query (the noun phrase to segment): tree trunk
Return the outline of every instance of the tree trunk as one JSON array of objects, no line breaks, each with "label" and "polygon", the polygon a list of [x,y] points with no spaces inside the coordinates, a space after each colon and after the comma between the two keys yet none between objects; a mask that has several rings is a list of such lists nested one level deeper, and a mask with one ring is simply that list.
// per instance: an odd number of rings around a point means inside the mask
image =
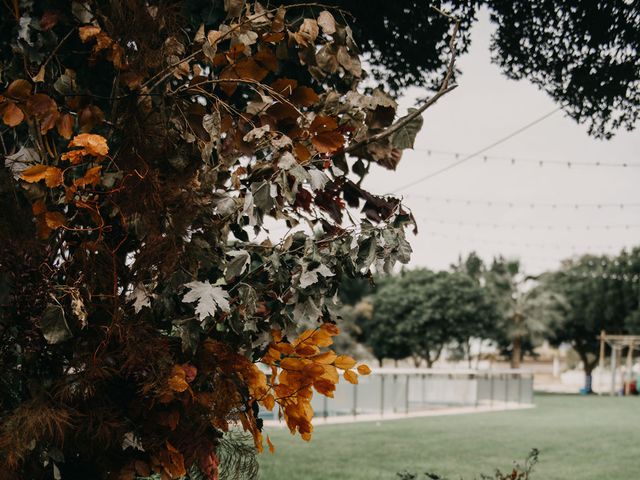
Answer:
[{"label": "tree trunk", "polygon": [[412,355],[412,357],[414,364],[415,368],[419,368],[421,366],[422,360],[419,356],[415,355]]},{"label": "tree trunk", "polygon": [[398,359],[394,359],[394,364],[395,368],[398,368]]},{"label": "tree trunk", "polygon": [[579,355],[583,364],[583,368],[585,375],[585,382],[584,391],[586,394],[590,394],[594,393],[592,388],[592,384],[593,378],[592,373],[594,369],[597,364],[598,359],[589,362],[587,354],[582,352],[578,352]]},{"label": "tree trunk", "polygon": [[379,358],[377,359],[378,361],[379,367],[382,368],[383,366],[383,358]]},{"label": "tree trunk", "polygon": [[511,363],[511,369],[519,369],[521,365],[522,349],[522,340],[521,336],[516,336],[513,340],[512,344]]},{"label": "tree trunk", "polygon": [[470,339],[467,339],[465,343],[465,347],[468,364],[468,368],[471,369],[472,367],[471,348]]}]

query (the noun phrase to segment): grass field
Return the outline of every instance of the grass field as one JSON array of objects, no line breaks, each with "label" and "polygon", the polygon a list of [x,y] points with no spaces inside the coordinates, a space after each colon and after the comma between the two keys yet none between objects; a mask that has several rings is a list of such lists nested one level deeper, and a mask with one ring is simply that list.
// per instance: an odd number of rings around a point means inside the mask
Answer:
[{"label": "grass field", "polygon": [[541,450],[539,463],[532,480],[640,480],[640,398],[624,398],[536,395],[536,409],[413,419],[343,425],[318,426],[310,443],[303,442],[298,436],[292,437],[287,430],[275,429],[267,431],[276,447],[275,454],[266,453],[260,456],[262,480],[338,480],[342,479],[357,480],[397,479],[396,472],[404,470],[420,473],[427,471],[445,475],[454,480],[470,480],[480,473],[490,474],[497,468],[508,469],[514,460],[523,460],[532,447]]}]

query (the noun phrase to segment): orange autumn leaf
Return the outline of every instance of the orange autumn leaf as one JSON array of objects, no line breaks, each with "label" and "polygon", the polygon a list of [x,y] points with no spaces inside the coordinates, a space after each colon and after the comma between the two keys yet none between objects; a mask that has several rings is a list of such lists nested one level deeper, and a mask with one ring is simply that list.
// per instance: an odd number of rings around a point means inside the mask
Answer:
[{"label": "orange autumn leaf", "polygon": [[319,347],[325,347],[330,346],[333,342],[331,335],[324,330],[320,328],[321,329],[309,329],[305,331],[295,340],[294,345],[299,345],[303,343],[312,345],[316,345]]},{"label": "orange autumn leaf", "polygon": [[274,344],[272,348],[278,352],[287,355],[293,354],[295,349],[291,344],[287,343],[280,342],[275,344]]},{"label": "orange autumn leaf", "polygon": [[371,373],[371,369],[367,365],[363,364],[357,367],[357,370],[360,375],[368,375]]},{"label": "orange autumn leaf", "polygon": [[310,360],[320,364],[327,365],[332,364],[336,360],[337,356],[333,351],[329,350],[329,351],[321,353],[317,355],[310,357]]},{"label": "orange autumn leaf", "polygon": [[272,453],[272,455],[275,451],[275,448],[268,435],[267,434],[266,440],[270,453]]},{"label": "orange autumn leaf", "polygon": [[12,82],[7,88],[6,92],[5,92],[7,96],[20,100],[26,100],[30,96],[32,87],[31,83],[26,80],[22,79],[17,79]]},{"label": "orange autumn leaf", "polygon": [[271,335],[274,341],[277,342],[281,342],[283,337],[282,338],[282,334],[281,330],[277,329],[272,329],[271,331]]},{"label": "orange autumn leaf", "polygon": [[358,384],[358,377],[356,373],[351,370],[345,370],[344,375],[345,380],[353,384]]},{"label": "orange autumn leaf", "polygon": [[46,184],[49,188],[53,188],[62,185],[63,181],[63,177],[62,170],[56,167],[49,167],[45,165],[39,164],[24,170],[21,175],[22,179],[29,183],[37,182],[44,179]]},{"label": "orange autumn leaf", "polygon": [[56,123],[56,127],[59,134],[64,138],[68,140],[72,137],[73,133],[74,119],[72,115],[66,113],[59,116]]},{"label": "orange autumn leaf", "polygon": [[91,185],[96,186],[100,181],[100,173],[102,166],[98,165],[88,169],[83,177],[74,180],[74,185],[78,187],[84,187],[87,185]]},{"label": "orange autumn leaf", "polygon": [[83,26],[79,28],[78,32],[81,40],[84,43],[97,36],[101,32],[101,28],[96,26],[90,25],[86,25],[88,26]]},{"label": "orange autumn leaf", "polygon": [[296,157],[298,161],[298,163],[304,163],[311,158],[311,154],[308,149],[308,148],[303,145],[300,143],[295,143],[294,146],[294,152]]},{"label": "orange autumn leaf", "polygon": [[323,323],[320,327],[321,329],[325,331],[330,335],[335,336],[339,335],[340,331],[339,327],[335,324],[331,323]]},{"label": "orange autumn leaf", "polygon": [[32,167],[26,169],[22,172],[21,177],[24,180],[29,183],[37,182],[45,178],[46,173],[48,166],[41,164],[39,164]]},{"label": "orange autumn leaf", "polygon": [[334,393],[336,386],[334,382],[321,378],[313,382],[314,388],[321,394],[326,396],[330,398],[334,398]]},{"label": "orange autumn leaf", "polygon": [[109,151],[106,138],[96,134],[83,133],[74,137],[72,141],[69,143],[69,147],[82,147],[87,152],[85,154],[99,157],[106,156]]},{"label": "orange autumn leaf", "polygon": [[331,154],[336,152],[342,148],[345,142],[344,136],[337,131],[324,131],[326,132],[319,133],[312,137],[312,143],[318,152],[323,153]]},{"label": "orange autumn leaf", "polygon": [[346,370],[353,368],[356,364],[356,360],[349,356],[345,355],[341,355],[336,358],[334,364],[336,367],[341,369]]},{"label": "orange autumn leaf", "polygon": [[298,345],[295,349],[295,353],[298,355],[305,357],[311,356],[316,354],[319,353],[319,349],[316,345],[304,344],[300,344],[302,345]]},{"label": "orange autumn leaf", "polygon": [[64,226],[66,223],[66,219],[62,213],[58,212],[45,212],[45,221],[47,226],[51,229],[55,229]]},{"label": "orange autumn leaf", "polygon": [[270,411],[274,409],[275,403],[275,397],[271,394],[269,394],[262,399],[262,403],[266,409]]},{"label": "orange autumn leaf", "polygon": [[64,180],[62,170],[56,167],[48,167],[45,177],[45,184],[50,188],[54,188],[63,184]]},{"label": "orange autumn leaf", "polygon": [[281,360],[280,367],[284,370],[301,371],[305,365],[304,361],[298,358],[290,357]]},{"label": "orange autumn leaf", "polygon": [[24,119],[24,114],[22,110],[14,103],[9,101],[6,104],[2,112],[2,117],[3,121],[6,125],[10,127],[14,127],[20,124]]},{"label": "orange autumn leaf", "polygon": [[178,365],[174,365],[172,370],[171,375],[168,380],[168,385],[170,389],[176,392],[183,392],[189,388],[188,384],[186,380],[186,373],[184,369]]},{"label": "orange autumn leaf", "polygon": [[337,129],[338,125],[335,119],[331,117],[322,115],[317,115],[312,122],[309,128],[311,132],[316,133],[320,133],[324,132],[333,131]]},{"label": "orange autumn leaf", "polygon": [[323,366],[325,371],[321,378],[325,379],[333,383],[338,383],[339,379],[339,375],[337,370],[335,366],[331,365],[325,365]]}]

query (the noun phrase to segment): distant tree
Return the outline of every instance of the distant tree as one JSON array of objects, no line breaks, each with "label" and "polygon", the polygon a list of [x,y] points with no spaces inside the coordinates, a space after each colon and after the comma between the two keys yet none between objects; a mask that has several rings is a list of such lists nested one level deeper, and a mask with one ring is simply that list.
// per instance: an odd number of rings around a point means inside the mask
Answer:
[{"label": "distant tree", "polygon": [[[612,0],[578,1],[573,0],[549,1],[511,0],[458,0],[425,2],[418,0],[396,0],[391,7],[388,2],[373,2],[369,0],[329,0],[322,2],[342,6],[357,18],[351,24],[355,38],[361,39],[360,46],[373,68],[373,77],[396,91],[415,85],[429,86],[441,79],[444,47],[450,39],[447,21],[430,5],[450,12],[461,20],[459,46],[463,53],[470,46],[470,30],[475,22],[477,10],[481,7],[489,8],[491,21],[497,26],[491,45],[492,58],[509,78],[529,81],[548,94],[577,122],[586,124],[590,134],[599,137],[609,137],[619,128],[634,129],[640,110],[640,9],[637,1]],[[293,4],[297,0],[286,0]]]},{"label": "distant tree", "polygon": [[358,278],[356,279],[352,279],[346,280],[340,283],[338,291],[339,300],[344,305],[355,305],[372,292],[375,288],[372,278]]},{"label": "distant tree", "polygon": [[603,329],[612,334],[638,333],[638,328],[640,289],[640,248],[636,248],[630,252],[623,252],[615,257],[586,255],[576,260],[566,261],[559,270],[548,275],[544,282],[546,288],[563,295],[569,307],[562,321],[555,324],[549,332],[549,340],[555,345],[570,343],[581,359],[585,374],[585,390],[591,391],[592,372],[598,363],[599,345],[597,338]]},{"label": "distant tree", "polygon": [[373,297],[373,312],[370,318],[359,317],[362,332],[361,341],[370,348],[372,353],[378,361],[381,367],[385,357],[396,361],[407,357],[412,353],[409,340],[399,327],[401,319],[411,310],[415,298],[402,290],[403,286],[394,278],[386,282],[385,286],[378,289]]},{"label": "distant tree", "polygon": [[365,340],[373,349],[385,353],[386,358],[402,358],[411,355],[417,367],[424,360],[429,368],[439,357],[444,347],[453,343],[461,345],[468,358],[472,338],[486,338],[495,325],[497,316],[496,311],[487,292],[466,274],[458,272],[433,272],[421,269],[404,272],[399,276],[387,280],[374,296],[374,305],[372,324],[376,331]]},{"label": "distant tree", "polygon": [[542,342],[550,324],[558,322],[563,312],[565,302],[562,296],[551,290],[537,286],[527,289],[526,283],[529,279],[521,273],[519,261],[515,260],[509,260],[499,257],[494,260],[486,275],[487,288],[492,294],[501,317],[498,327],[496,339],[510,350],[511,368],[519,368],[526,347],[533,348]]},{"label": "distant tree", "polygon": [[471,278],[480,284],[484,283],[484,279],[483,276],[486,270],[483,260],[478,256],[476,252],[470,252],[466,258],[459,257],[457,264],[450,265],[453,271],[465,273]]}]

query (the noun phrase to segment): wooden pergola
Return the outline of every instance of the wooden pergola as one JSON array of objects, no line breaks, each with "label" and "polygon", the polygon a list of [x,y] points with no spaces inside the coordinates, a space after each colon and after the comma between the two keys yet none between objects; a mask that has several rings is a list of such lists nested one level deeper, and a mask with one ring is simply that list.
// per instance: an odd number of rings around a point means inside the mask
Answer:
[{"label": "wooden pergola", "polygon": [[600,343],[600,350],[599,365],[602,372],[605,360],[605,345],[609,345],[611,349],[611,386],[610,395],[615,395],[615,382],[617,369],[622,362],[622,351],[627,348],[626,365],[626,370],[627,380],[624,385],[626,395],[630,394],[630,385],[632,381],[633,351],[637,349],[640,350],[640,335],[611,335],[602,330],[599,337]]}]

